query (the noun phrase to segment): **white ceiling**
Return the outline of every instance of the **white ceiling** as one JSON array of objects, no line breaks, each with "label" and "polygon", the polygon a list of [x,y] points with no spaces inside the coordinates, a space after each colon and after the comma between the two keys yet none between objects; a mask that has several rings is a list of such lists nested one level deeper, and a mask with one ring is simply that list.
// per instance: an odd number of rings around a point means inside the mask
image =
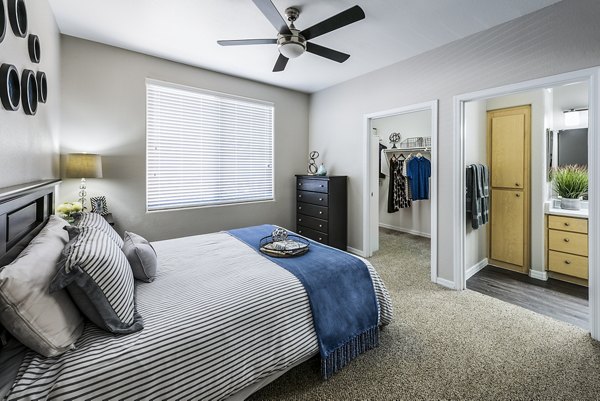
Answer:
[{"label": "white ceiling", "polygon": [[276,31],[250,0],[49,0],[62,33],[183,63],[305,92],[314,92],[366,73],[392,64],[553,4],[560,0],[420,0],[272,0],[281,13],[289,6],[299,6],[301,14],[296,26],[301,30],[357,4],[365,10],[366,19],[314,39],[315,43],[351,54],[351,58],[342,65],[308,53],[289,62],[285,71],[277,73],[271,72],[278,55],[276,45],[221,47],[215,42],[220,39],[276,38]]}]

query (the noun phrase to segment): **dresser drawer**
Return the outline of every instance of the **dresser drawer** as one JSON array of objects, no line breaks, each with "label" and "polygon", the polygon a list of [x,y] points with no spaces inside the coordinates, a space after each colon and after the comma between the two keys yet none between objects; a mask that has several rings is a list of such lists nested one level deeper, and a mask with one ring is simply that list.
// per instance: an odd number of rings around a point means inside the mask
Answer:
[{"label": "dresser drawer", "polygon": [[314,204],[321,206],[328,206],[328,196],[326,193],[302,191],[298,190],[297,193],[297,200],[300,202],[304,202]]},{"label": "dresser drawer", "polygon": [[583,256],[574,255],[555,251],[549,251],[548,268],[551,271],[588,280],[588,258]]},{"label": "dresser drawer", "polygon": [[313,240],[324,244],[328,244],[328,235],[309,228],[307,227],[302,226],[298,226],[297,230],[298,234],[302,235]]},{"label": "dresser drawer", "polygon": [[548,246],[550,250],[553,250],[577,255],[588,256],[588,236],[584,234],[554,230],[548,230]]},{"label": "dresser drawer", "polygon": [[328,223],[327,221],[304,215],[299,214],[297,217],[297,226],[302,226],[316,230],[323,233],[328,233]]},{"label": "dresser drawer", "polygon": [[328,208],[326,207],[314,205],[302,202],[297,202],[297,213],[319,218],[326,220],[328,219]]},{"label": "dresser drawer", "polygon": [[310,191],[317,192],[328,193],[329,189],[328,188],[328,180],[312,179],[307,179],[299,178],[297,181],[297,189],[305,191]]},{"label": "dresser drawer", "polygon": [[584,219],[568,217],[561,216],[549,215],[548,218],[548,228],[553,229],[574,232],[586,234],[588,233],[588,220]]}]

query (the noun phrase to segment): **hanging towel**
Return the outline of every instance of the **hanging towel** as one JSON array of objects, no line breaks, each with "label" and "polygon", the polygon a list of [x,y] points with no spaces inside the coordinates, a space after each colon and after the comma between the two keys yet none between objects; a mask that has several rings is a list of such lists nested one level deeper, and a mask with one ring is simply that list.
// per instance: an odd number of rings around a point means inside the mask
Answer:
[{"label": "hanging towel", "polygon": [[485,165],[481,165],[482,171],[481,177],[483,190],[481,201],[482,223],[486,225],[489,221],[489,204],[490,192],[489,187],[490,189],[489,182],[489,168]]},{"label": "hanging towel", "polygon": [[478,229],[481,225],[486,224],[489,220],[489,198],[490,194],[489,187],[489,171],[487,166],[479,164],[472,164],[467,167],[466,172],[466,207],[467,217],[471,222],[472,229]]}]

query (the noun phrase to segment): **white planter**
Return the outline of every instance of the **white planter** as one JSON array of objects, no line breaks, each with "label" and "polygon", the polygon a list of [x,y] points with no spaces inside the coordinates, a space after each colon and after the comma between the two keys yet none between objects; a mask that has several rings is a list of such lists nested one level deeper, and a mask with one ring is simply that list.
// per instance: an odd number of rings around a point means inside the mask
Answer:
[{"label": "white planter", "polygon": [[581,208],[581,199],[579,198],[577,199],[561,198],[561,207],[562,209],[573,210],[580,210]]}]

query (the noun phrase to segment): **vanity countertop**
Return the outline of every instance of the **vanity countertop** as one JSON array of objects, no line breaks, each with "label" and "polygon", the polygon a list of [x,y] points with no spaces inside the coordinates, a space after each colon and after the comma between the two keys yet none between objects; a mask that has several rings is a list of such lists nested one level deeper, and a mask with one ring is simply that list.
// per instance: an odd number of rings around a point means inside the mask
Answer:
[{"label": "vanity countertop", "polygon": [[572,210],[557,208],[551,207],[547,202],[545,205],[545,214],[557,215],[562,216],[580,218],[588,218],[588,209]]}]

